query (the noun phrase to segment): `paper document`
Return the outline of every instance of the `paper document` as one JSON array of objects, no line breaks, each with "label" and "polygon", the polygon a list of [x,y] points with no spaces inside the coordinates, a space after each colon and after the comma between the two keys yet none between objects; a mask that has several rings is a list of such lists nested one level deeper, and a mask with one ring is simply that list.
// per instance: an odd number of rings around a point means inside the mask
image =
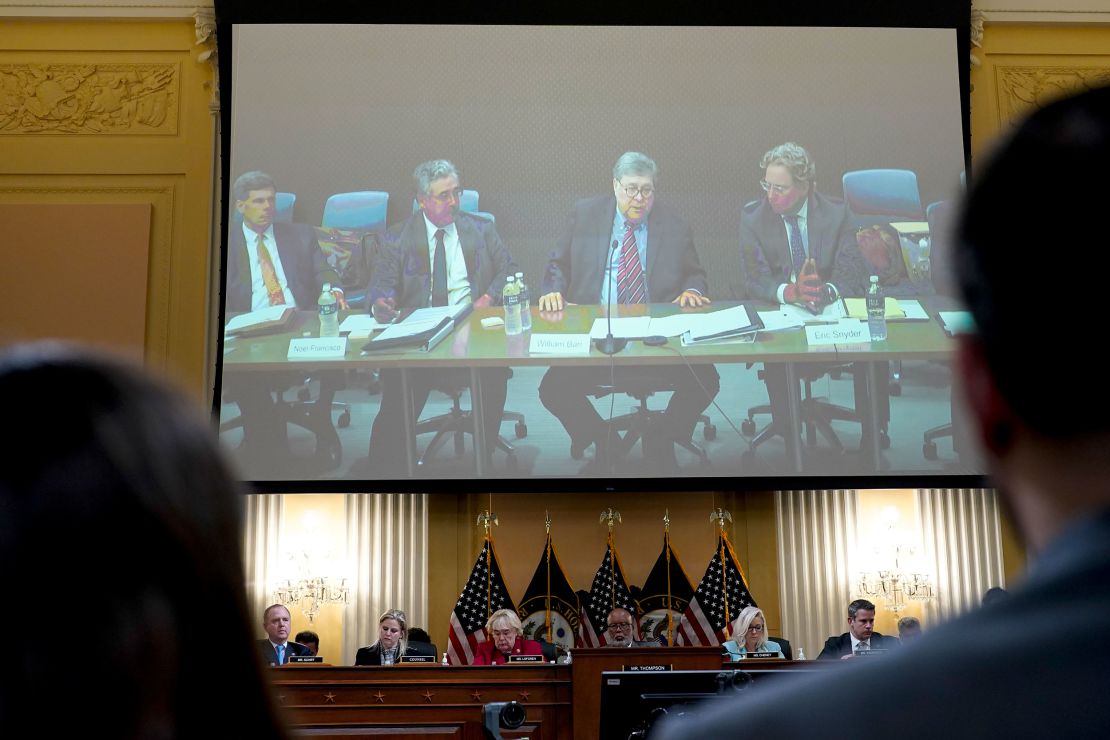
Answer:
[{"label": "paper document", "polygon": [[784,330],[801,328],[805,323],[792,314],[788,314],[778,310],[758,311],[758,315],[764,326],[762,330],[770,332]]},{"label": "paper document", "polygon": [[746,306],[740,305],[734,307],[709,313],[691,314],[690,318],[696,319],[688,331],[694,341],[711,336],[729,334],[735,334],[753,330],[751,318]]},{"label": "paper document", "polygon": [[927,222],[891,222],[890,226],[896,230],[901,235],[915,235],[928,234],[930,230]]},{"label": "paper document", "polygon": [[[636,317],[613,318],[611,322],[613,336],[617,338],[639,339],[650,335],[651,318],[647,316]],[[596,339],[605,339],[609,330],[609,326],[607,318],[599,318],[594,320],[589,337]]]},{"label": "paper document", "polygon": [[426,307],[414,310],[400,323],[404,324],[413,321],[418,322],[433,321],[433,325],[438,323],[444,318],[448,317],[454,319],[468,307],[468,304],[464,303],[450,306],[430,307]]},{"label": "paper document", "polygon": [[281,321],[285,312],[292,310],[290,305],[277,305],[235,316],[228,321],[224,332],[240,331],[268,323]]},{"label": "paper document", "polygon": [[[851,318],[865,320],[868,318],[867,311],[866,298],[845,298],[844,303],[846,307],[848,317]],[[885,319],[898,319],[905,318],[905,312],[900,305],[898,299],[891,297],[885,297],[884,301],[885,307]]]},{"label": "paper document", "polygon": [[351,315],[344,319],[339,328],[340,334],[347,334],[350,339],[364,339],[369,337],[373,332],[385,329],[387,325],[379,323],[371,314],[365,313],[361,313]]},{"label": "paper document", "polygon": [[974,332],[975,328],[973,320],[970,312],[964,311],[942,311],[938,314],[945,330],[949,333],[954,335],[957,334]]},{"label": "paper document", "polygon": [[904,313],[907,320],[929,320],[928,313],[918,300],[908,299],[899,299],[898,302]]},{"label": "paper document", "polygon": [[781,304],[779,310],[784,316],[799,322],[799,324],[814,323],[831,323],[847,316],[843,301],[837,300],[823,308],[819,314],[813,314],[808,309],[792,304]]},{"label": "paper document", "polygon": [[694,326],[702,314],[689,314],[679,313],[664,317],[651,318],[649,328],[649,335],[657,335],[667,337],[674,337],[679,336]]},{"label": "paper document", "polygon": [[406,337],[415,335],[433,328],[440,324],[443,319],[431,319],[416,321],[407,320],[396,324],[390,324],[387,328],[372,339],[371,341],[375,342],[395,338]]}]

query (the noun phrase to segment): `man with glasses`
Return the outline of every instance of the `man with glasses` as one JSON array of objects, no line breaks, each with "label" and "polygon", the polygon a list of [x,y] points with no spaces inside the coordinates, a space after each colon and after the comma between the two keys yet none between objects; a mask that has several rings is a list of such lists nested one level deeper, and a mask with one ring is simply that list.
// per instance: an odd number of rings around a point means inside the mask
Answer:
[{"label": "man with glasses", "polygon": [[628,610],[621,608],[616,608],[609,613],[607,620],[608,641],[605,647],[617,647],[621,648],[636,647],[660,647],[660,643],[652,641],[642,641],[634,639],[635,632],[632,614]]},{"label": "man with glasses", "polygon": [[816,192],[815,187],[815,166],[807,151],[797,144],[789,142],[771,148],[760,161],[763,177],[759,182],[766,196],[745,206],[740,220],[740,246],[744,286],[749,298],[770,302],[800,305],[818,311],[841,294],[862,295],[864,290],[854,234],[846,205]]},{"label": "man with glasses", "polygon": [[[390,323],[405,309],[473,303],[477,307],[499,304],[506,277],[518,269],[491,220],[460,210],[461,185],[457,168],[448,160],[432,160],[419,165],[413,172],[420,211],[386,231],[376,260],[369,288],[371,312],[379,323]],[[354,472],[379,478],[404,474],[406,459],[401,373],[400,369],[382,369],[382,403],[371,432],[368,465],[358,465]],[[470,381],[468,368],[422,368],[408,370],[408,382],[413,398],[413,415],[418,417],[432,389],[465,387]],[[504,407],[509,369],[505,367],[480,368],[486,440],[496,441]]]},{"label": "man with glasses", "polygon": [[[611,304],[672,303],[684,308],[695,308],[710,304],[706,274],[698,258],[689,224],[671,209],[657,202],[658,168],[653,159],[639,152],[627,152],[618,159],[612,171],[612,194],[578,201],[558,237],[547,267],[538,304],[542,312],[559,312],[568,304]],[[710,404],[719,389],[719,376],[712,365],[668,365],[644,368],[617,367],[613,374],[618,386],[622,378],[654,378],[675,391],[664,414],[665,423],[651,428],[643,443],[645,456],[665,474],[676,469],[674,442],[689,439],[700,414]],[[594,468],[608,466],[610,441],[617,442],[587,396],[594,387],[610,382],[611,367],[551,367],[540,384],[540,397],[545,407],[560,419],[571,438],[572,454],[576,456],[592,443],[595,447]]]}]

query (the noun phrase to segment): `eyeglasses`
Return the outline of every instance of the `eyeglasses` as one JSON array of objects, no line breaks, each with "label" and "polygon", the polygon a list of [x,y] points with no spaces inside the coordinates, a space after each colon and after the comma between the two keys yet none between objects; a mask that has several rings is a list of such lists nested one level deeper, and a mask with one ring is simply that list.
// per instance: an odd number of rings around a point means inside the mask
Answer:
[{"label": "eyeglasses", "polygon": [[760,625],[752,625],[747,628],[747,631],[752,632],[764,632],[764,626]]},{"label": "eyeglasses", "polygon": [[613,630],[630,630],[632,627],[632,625],[628,623],[611,623],[607,625],[608,629]]},{"label": "eyeglasses", "polygon": [[766,192],[773,192],[777,194],[783,194],[793,186],[793,184],[789,185],[782,185],[769,183],[768,181],[762,179],[759,181],[762,189]]},{"label": "eyeglasses", "polygon": [[635,198],[639,195],[644,200],[651,198],[654,194],[654,188],[651,186],[646,186],[639,188],[632,186],[626,186],[622,188],[623,193],[630,199]]},{"label": "eyeglasses", "polygon": [[463,192],[462,188],[456,188],[439,194],[429,194],[430,197],[441,203],[446,203],[452,200],[459,201]]}]

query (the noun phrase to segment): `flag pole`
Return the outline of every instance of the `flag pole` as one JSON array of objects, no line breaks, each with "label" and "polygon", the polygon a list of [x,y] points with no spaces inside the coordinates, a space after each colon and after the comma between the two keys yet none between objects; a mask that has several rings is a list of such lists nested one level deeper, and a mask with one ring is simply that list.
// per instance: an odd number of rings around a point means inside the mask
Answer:
[{"label": "flag pole", "polygon": [[492,605],[492,576],[491,572],[492,552],[492,539],[491,526],[498,526],[498,520],[496,515],[488,509],[479,514],[477,518],[477,525],[484,527],[484,547],[486,558],[486,572],[487,620],[491,613]]},{"label": "flag pole", "polygon": [[607,546],[610,553],[610,610],[616,609],[615,590],[616,586],[615,567],[615,556],[613,553],[614,540],[613,538],[615,525],[621,522],[621,516],[619,512],[610,507],[601,513],[599,522],[607,524],[608,529]]},{"label": "flag pole", "polygon": [[546,546],[545,550],[546,572],[546,579],[547,583],[546,592],[545,629],[547,642],[553,642],[552,638],[551,619],[551,600],[552,596],[551,589],[551,519],[548,511],[545,511]]},{"label": "flag pole", "polygon": [[710,516],[710,521],[717,523],[719,530],[719,537],[718,542],[722,576],[722,595],[725,619],[725,625],[726,636],[731,637],[731,626],[732,620],[729,613],[725,543],[727,536],[725,532],[726,522],[732,522],[731,513],[718,507]]},{"label": "flag pole", "polygon": [[667,509],[663,518],[664,526],[664,546],[666,570],[666,584],[667,635],[668,645],[672,645],[673,623],[672,598],[670,564],[669,525],[670,524],[669,509]]}]

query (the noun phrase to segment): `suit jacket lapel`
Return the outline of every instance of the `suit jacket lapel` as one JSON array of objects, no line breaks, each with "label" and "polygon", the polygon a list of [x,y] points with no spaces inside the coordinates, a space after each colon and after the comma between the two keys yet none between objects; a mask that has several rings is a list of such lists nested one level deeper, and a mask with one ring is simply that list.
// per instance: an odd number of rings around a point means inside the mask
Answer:
[{"label": "suit jacket lapel", "polygon": [[477,270],[476,257],[478,238],[476,227],[468,220],[460,220],[456,218],[455,224],[461,250],[464,258],[471,295],[471,300],[477,299],[478,293],[476,285],[477,279]]},{"label": "suit jacket lapel", "polygon": [[[824,243],[824,236],[826,232],[824,214],[814,194],[810,194],[807,209],[807,227],[810,256],[820,268],[821,262],[821,257],[826,247]],[[822,276],[823,279],[827,279],[831,276]]]},{"label": "suit jacket lapel", "polygon": [[[780,269],[793,269],[793,261],[790,251],[790,247],[785,223],[781,216],[774,212],[766,200],[764,201],[765,211],[764,227],[766,231],[765,236],[766,243],[772,246],[774,254],[777,258]],[[777,274],[772,276],[779,281],[783,276]]]},{"label": "suit jacket lapel", "polygon": [[[598,300],[601,294],[602,285],[604,281],[606,268],[611,246],[612,229],[616,211],[616,201],[613,196],[602,201],[602,211],[598,218],[591,220],[597,229],[594,234],[590,235],[589,240],[597,245],[594,267],[595,271],[591,294],[594,300]],[[616,249],[620,249],[619,242]]]},{"label": "suit jacket lapel", "polygon": [[653,292],[651,288],[651,277],[654,273],[654,267],[663,244],[667,243],[668,234],[666,234],[666,220],[662,218],[657,218],[657,211],[653,208],[648,217],[647,224],[646,260],[644,282],[647,292],[645,303],[653,300]]}]

